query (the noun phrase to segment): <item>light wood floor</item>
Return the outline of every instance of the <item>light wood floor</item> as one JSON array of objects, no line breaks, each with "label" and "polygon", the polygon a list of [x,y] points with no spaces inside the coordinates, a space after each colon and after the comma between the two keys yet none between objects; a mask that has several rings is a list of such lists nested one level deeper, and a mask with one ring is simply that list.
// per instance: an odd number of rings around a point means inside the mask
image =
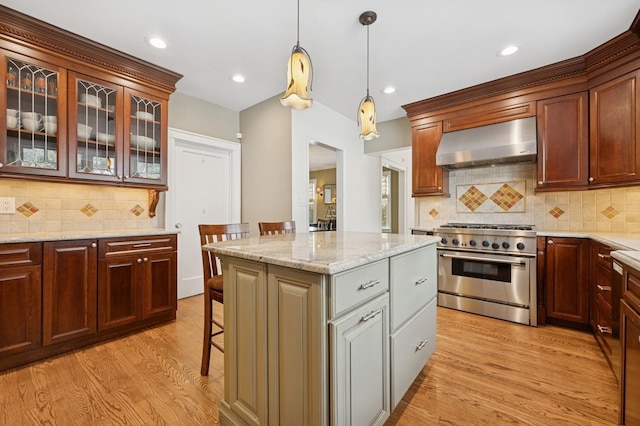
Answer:
[{"label": "light wood floor", "polygon": [[[387,425],[611,425],[617,422],[617,384],[591,334],[549,326],[534,328],[438,308],[438,339],[436,351],[388,421]],[[202,298],[198,296],[179,301],[178,318],[176,322],[134,335],[0,374],[0,425],[213,425],[218,423],[218,403],[223,393],[223,356],[218,350],[213,350],[209,377],[200,377]]]}]

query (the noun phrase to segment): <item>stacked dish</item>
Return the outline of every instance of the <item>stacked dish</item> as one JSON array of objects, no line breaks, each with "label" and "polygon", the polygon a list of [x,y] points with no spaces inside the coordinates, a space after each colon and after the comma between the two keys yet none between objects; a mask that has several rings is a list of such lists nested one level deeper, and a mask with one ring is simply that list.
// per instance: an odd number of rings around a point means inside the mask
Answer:
[{"label": "stacked dish", "polygon": [[79,102],[87,105],[96,107],[97,108],[101,108],[102,104],[101,99],[97,96],[89,94],[83,93],[79,95]]},{"label": "stacked dish", "polygon": [[152,138],[144,136],[131,134],[130,137],[130,145],[133,147],[145,150],[153,150],[157,145],[156,141]]}]

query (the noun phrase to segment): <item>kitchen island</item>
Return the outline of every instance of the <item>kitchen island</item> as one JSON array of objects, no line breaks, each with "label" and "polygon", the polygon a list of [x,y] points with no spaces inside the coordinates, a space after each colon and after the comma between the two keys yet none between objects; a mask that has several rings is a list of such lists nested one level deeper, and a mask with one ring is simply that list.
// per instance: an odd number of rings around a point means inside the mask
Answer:
[{"label": "kitchen island", "polygon": [[436,336],[436,296],[437,290],[435,237],[411,235],[339,232],[315,232],[306,234],[255,237],[207,245],[203,248],[214,252],[222,261],[225,299],[224,304],[225,391],[220,406],[220,422],[224,425],[304,425],[383,424],[434,351]]}]

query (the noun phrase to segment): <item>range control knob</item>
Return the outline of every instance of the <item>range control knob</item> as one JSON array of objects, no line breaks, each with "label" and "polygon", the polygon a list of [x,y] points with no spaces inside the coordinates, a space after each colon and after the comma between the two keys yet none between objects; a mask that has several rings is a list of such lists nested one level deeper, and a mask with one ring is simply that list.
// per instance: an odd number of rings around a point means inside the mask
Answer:
[{"label": "range control knob", "polygon": [[503,241],[502,246],[504,249],[508,249],[510,246],[511,245],[507,242],[504,242]]},{"label": "range control knob", "polygon": [[455,237],[452,241],[453,246],[454,245],[458,245],[459,244],[459,240],[456,238]]},{"label": "range control knob", "polygon": [[448,241],[447,238],[443,237],[441,239],[441,243],[443,244],[447,244]]},{"label": "range control knob", "polygon": [[495,249],[499,249],[500,247],[500,245],[496,242],[495,241],[492,245],[492,248]]},{"label": "range control knob", "polygon": [[482,243],[482,246],[485,247],[489,247],[490,243],[486,240],[485,239]]},{"label": "range control knob", "polygon": [[478,244],[477,243],[476,241],[472,239],[471,241],[470,239],[469,245],[474,247]]},{"label": "range control knob", "polygon": [[525,246],[525,244],[521,242],[518,242],[516,246],[518,250],[524,250]]}]

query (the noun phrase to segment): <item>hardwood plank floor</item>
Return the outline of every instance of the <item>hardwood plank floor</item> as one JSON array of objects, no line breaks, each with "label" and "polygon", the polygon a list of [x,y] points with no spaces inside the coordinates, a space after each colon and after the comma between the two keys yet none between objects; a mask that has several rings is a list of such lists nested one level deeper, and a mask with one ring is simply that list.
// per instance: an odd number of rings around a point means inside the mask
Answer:
[{"label": "hardwood plank floor", "polygon": [[[617,383],[592,336],[587,333],[550,326],[533,328],[438,307],[438,339],[436,351],[386,424],[395,425],[616,425],[618,398]],[[177,322],[144,331],[140,333],[17,369],[0,373],[0,425],[213,425],[218,423],[218,404],[223,392],[223,354],[213,349],[209,377],[199,375],[201,350],[203,304],[201,295],[179,301]]]}]

